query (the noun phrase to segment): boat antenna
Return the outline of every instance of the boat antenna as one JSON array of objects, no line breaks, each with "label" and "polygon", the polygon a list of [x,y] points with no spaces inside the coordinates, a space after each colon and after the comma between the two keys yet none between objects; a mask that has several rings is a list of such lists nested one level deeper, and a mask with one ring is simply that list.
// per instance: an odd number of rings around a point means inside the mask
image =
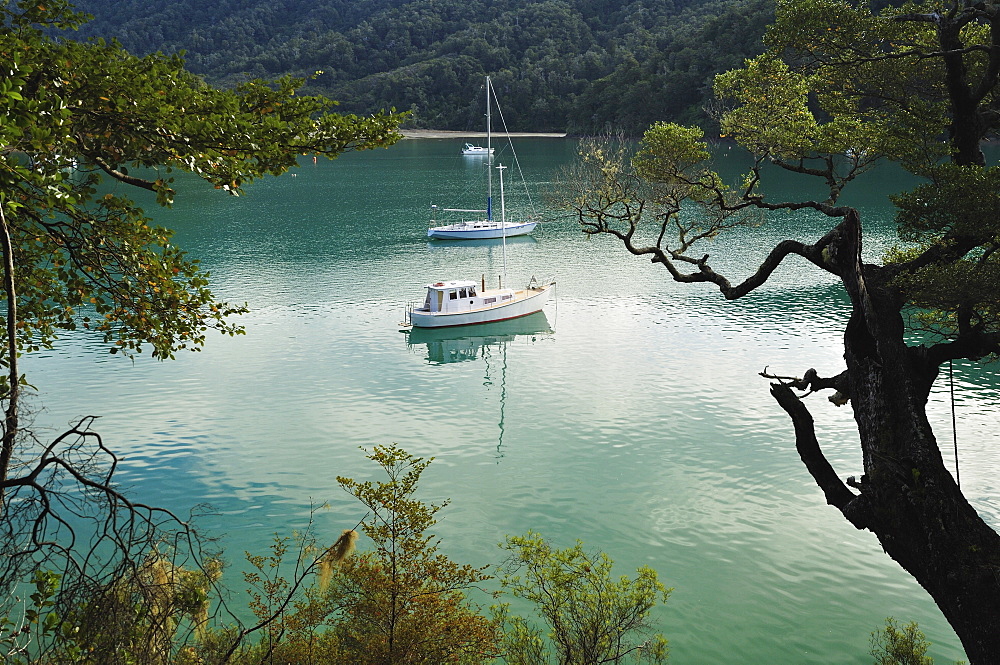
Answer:
[{"label": "boat antenna", "polygon": [[501,164],[496,168],[499,172],[500,197],[501,201],[501,216],[503,269],[503,284],[507,285],[507,272],[506,249],[506,232],[505,205],[503,179],[503,170],[507,168]]},{"label": "boat antenna", "polygon": [[488,187],[487,206],[487,222],[493,222],[492,199],[492,169],[493,149],[491,143],[491,111],[490,94],[491,86],[490,77],[486,75],[485,91],[486,89],[486,122]]}]

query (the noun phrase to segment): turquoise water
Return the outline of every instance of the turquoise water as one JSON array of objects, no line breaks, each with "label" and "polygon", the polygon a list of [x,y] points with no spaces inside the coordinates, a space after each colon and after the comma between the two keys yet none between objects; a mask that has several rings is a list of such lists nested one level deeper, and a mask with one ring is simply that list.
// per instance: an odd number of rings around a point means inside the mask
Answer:
[{"label": "turquoise water", "polygon": [[[405,304],[422,298],[421,285],[438,279],[491,277],[503,271],[499,245],[427,242],[428,206],[475,207],[482,160],[458,156],[461,140],[408,140],[391,149],[302,165],[293,176],[261,181],[238,199],[182,179],[175,209],[152,211],[157,223],[177,229],[177,242],[210,269],[218,296],[250,305],[245,337],[211,337],[204,351],[163,363],[114,357],[96,340],[74,336],[24,363],[30,381],[39,388],[37,423],[57,428],[81,415],[94,414],[106,442],[123,457],[120,479],[142,500],[184,512],[201,501],[216,507],[201,528],[222,536],[236,572],[244,550],[263,551],[275,531],[287,535],[306,524],[312,504],[331,503],[316,519],[332,538],[364,514],[336,485],[335,477],[378,478],[360,447],[396,442],[414,454],[435,457],[420,490],[425,501],[451,500],[437,529],[445,553],[476,566],[500,562],[503,536],[537,530],[561,547],[580,541],[609,553],[623,574],[648,563],[675,592],[655,618],[671,643],[673,663],[868,663],[868,636],[888,616],[920,622],[940,663],[963,658],[957,639],[923,590],[885,556],[872,534],[856,531],[828,505],[796,456],[789,420],[770,398],[761,370],[798,375],[811,366],[828,375],[842,368],[840,339],[848,308],[835,283],[793,260],[762,291],[730,304],[709,287],[678,286],[646,261],[631,258],[609,240],[586,239],[571,220],[550,221],[532,236],[507,245],[510,282],[556,277],[558,294],[542,314],[498,329],[467,329],[451,335],[408,335],[399,331]],[[997,412],[998,382],[955,366],[963,486],[974,505],[998,524],[998,461],[988,452]],[[781,217],[709,247],[718,265],[742,275],[780,238],[816,238],[821,221]],[[851,413],[816,397],[811,402],[824,448],[842,476],[859,474],[860,460]],[[541,189],[574,153],[571,140],[539,139],[518,142],[518,156],[531,186]],[[868,252],[876,253],[889,244],[885,200],[870,190],[855,196],[870,231]],[[951,442],[948,385],[939,384],[929,407],[942,442]],[[736,173],[745,161],[728,151],[720,157],[724,170]],[[894,185],[897,178],[887,171],[868,183]]]}]

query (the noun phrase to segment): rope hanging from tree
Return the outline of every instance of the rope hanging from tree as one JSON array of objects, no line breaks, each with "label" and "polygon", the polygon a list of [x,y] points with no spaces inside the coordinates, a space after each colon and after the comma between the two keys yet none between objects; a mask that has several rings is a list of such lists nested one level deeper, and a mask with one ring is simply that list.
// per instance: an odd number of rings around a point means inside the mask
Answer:
[{"label": "rope hanging from tree", "polygon": [[957,434],[956,414],[955,405],[954,379],[953,372],[953,361],[949,360],[949,376],[950,386],[951,408],[953,431],[953,442],[955,465],[955,477],[957,486],[960,488],[960,481],[958,455]]}]

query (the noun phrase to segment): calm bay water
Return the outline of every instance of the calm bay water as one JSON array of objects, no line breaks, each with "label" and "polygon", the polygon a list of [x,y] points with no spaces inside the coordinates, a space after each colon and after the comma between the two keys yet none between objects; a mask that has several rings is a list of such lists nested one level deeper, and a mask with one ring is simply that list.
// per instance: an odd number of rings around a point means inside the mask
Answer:
[{"label": "calm bay water", "polygon": [[[812,366],[829,375],[842,367],[840,338],[848,307],[836,286],[800,262],[787,264],[764,290],[729,304],[709,287],[683,288],[647,262],[630,258],[609,240],[586,240],[572,221],[557,221],[507,246],[510,280],[556,277],[558,296],[544,313],[503,328],[411,337],[399,330],[405,303],[422,298],[421,285],[438,279],[495,276],[503,269],[497,244],[428,243],[425,236],[429,204],[476,207],[482,203],[467,184],[483,162],[457,155],[461,141],[408,140],[386,151],[348,155],[334,162],[304,163],[293,176],[261,181],[237,199],[182,179],[175,209],[151,211],[157,223],[177,230],[177,242],[211,270],[217,296],[251,306],[243,338],[211,337],[204,351],[164,363],[117,358],[94,339],[69,336],[54,351],[26,359],[25,370],[38,391],[39,423],[56,428],[82,415],[95,414],[106,442],[124,457],[121,478],[141,500],[185,512],[196,503],[210,502],[219,512],[201,527],[222,536],[236,571],[244,550],[263,552],[275,532],[287,535],[305,525],[312,504],[331,503],[316,519],[332,539],[364,514],[336,485],[335,477],[379,478],[359,447],[396,442],[414,454],[435,457],[420,490],[424,501],[452,500],[437,529],[444,551],[459,561],[480,565],[500,562],[502,537],[535,529],[562,548],[578,540],[609,553],[624,574],[649,564],[675,592],[655,618],[670,641],[674,663],[868,663],[868,635],[888,616],[920,622],[940,663],[963,658],[957,639],[926,594],[884,554],[872,534],[855,531],[828,505],[795,454],[790,423],[770,397],[760,370],[797,375]],[[993,524],[1000,524],[1000,465],[988,452],[997,414],[998,381],[955,366],[962,487]],[[745,274],[779,238],[814,239],[822,223],[788,217],[738,233],[710,248],[718,266]],[[843,476],[860,473],[860,459],[851,413],[815,396],[811,404],[825,451]],[[574,154],[571,140],[535,139],[516,143],[525,175],[537,190]],[[863,209],[873,253],[888,245],[887,204],[873,187],[850,200]],[[939,381],[930,408],[942,442],[951,442],[948,384]],[[745,165],[739,156],[725,151],[721,168],[735,173]],[[869,185],[896,186],[889,172],[869,178]]]}]

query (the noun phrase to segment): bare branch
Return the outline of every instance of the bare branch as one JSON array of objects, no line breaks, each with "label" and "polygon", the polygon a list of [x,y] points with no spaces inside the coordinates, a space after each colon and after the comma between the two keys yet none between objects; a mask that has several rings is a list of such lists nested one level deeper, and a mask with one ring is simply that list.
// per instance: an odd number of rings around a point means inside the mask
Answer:
[{"label": "bare branch", "polygon": [[[802,256],[825,271],[839,274],[841,267],[834,259],[836,246],[842,235],[841,224],[837,225],[813,245],[787,239],[774,247],[753,275],[734,286],[728,277],[715,271],[709,262],[709,255],[692,256],[687,253],[697,242],[715,237],[725,230],[747,223],[737,216],[748,208],[763,210],[791,210],[812,209],[834,217],[846,217],[853,209],[815,201],[770,203],[753,191],[760,176],[761,159],[757,162],[741,195],[735,196],[714,177],[702,173],[691,175],[676,169],[665,174],[660,184],[647,186],[629,166],[628,157],[620,146],[607,141],[595,140],[580,147],[581,159],[561,179],[557,205],[574,212],[585,233],[615,236],[632,255],[648,257],[666,268],[674,281],[685,283],[710,283],[717,286],[727,299],[736,299],[761,286],[789,255]],[[647,204],[659,206],[653,214],[657,227],[654,244],[646,245],[637,241],[644,215],[649,215]],[[702,215],[682,220],[680,213],[684,204],[702,206]],[[683,272],[678,264],[689,264],[696,268],[690,272]],[[678,245],[671,247],[668,238],[675,237]],[[828,163],[827,173],[832,173],[832,163]]]},{"label": "bare branch", "polygon": [[848,375],[846,370],[837,376],[831,377],[820,377],[815,369],[809,368],[801,378],[776,375],[767,372],[767,368],[758,374],[765,378],[775,380],[796,390],[807,391],[801,397],[806,397],[821,390],[832,389],[837,392],[828,399],[837,406],[841,406],[847,403],[850,398]]},{"label": "bare branch", "polygon": [[[60,575],[59,603],[61,613],[93,611],[107,601],[126,613],[119,620],[135,622],[137,617],[128,615],[118,594],[124,588],[132,593],[147,593],[151,582],[142,562],[164,546],[200,570],[205,560],[200,539],[186,522],[168,510],[133,501],[113,484],[117,460],[90,425],[95,418],[89,417],[44,445],[22,429],[15,454],[17,474],[10,474],[2,486],[6,499],[0,509],[0,586],[7,590],[24,581],[34,570],[50,570]],[[110,617],[105,616],[97,634],[105,634]],[[162,636],[167,625],[155,626]]]},{"label": "bare branch", "polygon": [[844,482],[840,480],[832,466],[823,454],[816,437],[813,418],[803,403],[792,391],[789,385],[774,382],[771,386],[771,394],[792,420],[796,438],[796,448],[803,462],[817,484],[824,493],[828,504],[839,509],[854,526],[860,529],[867,528],[867,513],[858,502],[862,497],[853,493]]}]

